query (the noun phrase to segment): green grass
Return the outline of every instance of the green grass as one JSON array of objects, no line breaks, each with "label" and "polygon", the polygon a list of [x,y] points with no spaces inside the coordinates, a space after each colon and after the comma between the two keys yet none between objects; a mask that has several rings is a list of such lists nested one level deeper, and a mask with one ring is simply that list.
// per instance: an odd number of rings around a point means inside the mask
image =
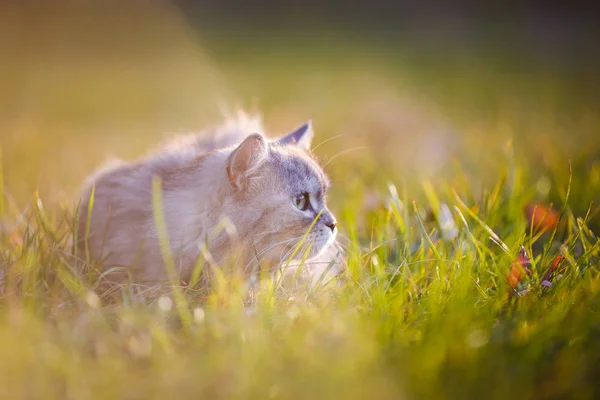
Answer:
[{"label": "green grass", "polygon": [[[582,219],[576,219],[566,206],[564,216],[569,228],[561,240],[568,263],[566,274],[544,293],[538,282],[559,249],[531,239],[521,209],[529,197],[524,187],[499,185],[476,202],[460,194],[469,192],[468,187],[441,187],[429,192],[432,201],[415,206],[417,210],[442,202],[452,208],[459,234],[455,240],[436,239],[439,228],[415,214],[409,202],[389,193],[382,207],[370,212],[361,226],[352,199],[341,204],[342,231],[349,236],[349,270],[340,286],[307,294],[266,289],[259,296],[253,314],[246,315],[244,284],[221,284],[207,296],[206,291],[185,289],[183,300],[166,287],[162,295],[145,295],[134,287],[125,288],[106,305],[90,289],[93,283],[76,277],[68,265],[70,218],[45,212],[39,200],[17,228],[2,235],[3,277],[0,337],[3,397],[83,398],[192,396],[199,397],[367,398],[372,397],[517,397],[593,397],[599,349],[597,338],[600,327],[597,258],[600,247]],[[534,255],[530,291],[521,297],[512,295],[505,278],[522,243]],[[490,241],[491,230],[502,242],[501,246]],[[466,204],[479,204],[479,211],[471,211]],[[179,319],[179,315],[193,315],[193,320]],[[184,313],[177,307],[183,301]]]},{"label": "green grass", "polygon": [[[29,69],[30,85],[15,113],[2,113],[0,200],[0,398],[336,398],[597,398],[600,354],[599,208],[600,174],[597,106],[586,74],[540,66],[504,53],[490,60],[487,53],[452,51],[426,54],[408,44],[342,40],[338,37],[295,39],[265,37],[203,38],[204,48],[185,42],[174,27],[172,42],[160,35],[165,48],[148,39],[150,51],[130,56],[140,67],[174,43],[180,43],[170,66],[157,61],[140,75],[118,75],[126,61],[94,59],[94,69],[84,57],[44,55]],[[341,134],[316,150],[333,179],[330,206],[336,214],[348,258],[348,270],[338,285],[313,292],[291,292],[266,282],[250,313],[247,309],[246,284],[221,275],[213,291],[195,287],[149,291],[131,284],[107,298],[93,291],[97,278],[77,275],[69,263],[74,232],[72,228],[79,183],[108,153],[133,158],[158,141],[164,131],[194,130],[217,119],[216,106],[202,107],[232,94],[244,100],[256,96],[268,127],[278,133],[311,116],[317,132],[316,144]],[[531,201],[552,204],[563,220],[556,232],[533,233],[522,209]],[[508,284],[507,276],[522,244],[532,258],[531,277],[521,284],[530,290],[519,297]],[[567,270],[545,291],[540,282],[557,253],[565,255]],[[447,206],[458,235],[446,240],[436,217]],[[213,81],[208,89],[204,82],[217,74],[226,87]],[[16,58],[12,69],[21,69]]]}]

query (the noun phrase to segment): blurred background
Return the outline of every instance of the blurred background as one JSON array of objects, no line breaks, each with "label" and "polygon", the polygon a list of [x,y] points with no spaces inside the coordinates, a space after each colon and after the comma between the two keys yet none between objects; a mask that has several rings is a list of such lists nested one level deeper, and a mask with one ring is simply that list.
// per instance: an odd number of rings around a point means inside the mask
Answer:
[{"label": "blurred background", "polygon": [[[5,191],[16,205],[25,204],[37,188],[48,203],[75,199],[82,179],[109,156],[136,158],[169,134],[196,131],[220,121],[222,109],[260,110],[269,134],[280,134],[311,118],[317,134],[315,144],[333,138],[317,148],[335,182],[344,179],[332,195],[342,198],[359,187],[376,187],[380,192],[388,180],[415,183],[421,179],[452,180],[459,164],[476,186],[496,181],[509,153],[527,167],[530,182],[569,172],[569,159],[580,174],[582,192],[591,178],[600,180],[600,134],[599,24],[593,8],[555,1],[523,1],[501,2],[422,0],[418,1],[312,1],[121,0],[81,1],[2,1],[0,8],[0,137]],[[548,185],[541,185],[540,196],[548,195]],[[583,196],[582,209],[589,205],[590,196]]]},{"label": "blurred background", "polygon": [[[59,398],[63,399],[138,398],[224,396],[311,398],[323,393],[336,398],[400,398],[399,391],[425,398],[556,398],[564,397],[597,398],[600,330],[596,248],[600,226],[600,28],[594,5],[555,1],[339,0],[0,0],[0,398]],[[136,159],[172,134],[197,131],[221,121],[223,110],[261,111],[268,134],[279,135],[312,118],[317,154],[333,181],[328,205],[339,219],[342,244],[348,239],[352,271],[339,296],[280,296],[270,283],[251,318],[242,313],[242,286],[217,283],[214,301],[192,287],[184,291],[195,320],[192,330],[180,328],[178,291],[155,301],[133,285],[115,294],[116,303],[102,301],[72,272],[69,241],[81,233],[69,229],[82,180],[109,157]],[[453,207],[452,188],[465,200],[466,231],[454,212],[461,233],[457,241],[424,241],[421,230],[430,229],[431,217],[422,227],[406,216],[390,221],[390,212],[378,208],[389,196],[388,182],[395,183],[401,200],[418,200],[419,211],[439,200]],[[508,284],[522,268],[516,250],[523,242],[539,279],[559,249],[536,250],[551,240],[573,248],[565,277],[548,294],[535,284],[525,298],[505,297]],[[572,169],[567,232],[541,238],[524,238],[528,221],[521,208],[535,201],[561,211]],[[510,247],[507,252],[489,240],[489,232],[466,213],[470,209]]]}]

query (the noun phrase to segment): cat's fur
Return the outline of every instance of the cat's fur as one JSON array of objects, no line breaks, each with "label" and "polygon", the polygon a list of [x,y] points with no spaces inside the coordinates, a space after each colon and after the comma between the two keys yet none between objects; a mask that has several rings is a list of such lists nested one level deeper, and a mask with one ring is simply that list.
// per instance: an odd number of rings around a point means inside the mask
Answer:
[{"label": "cat's fur", "polygon": [[[310,122],[289,135],[272,141],[261,135],[264,131],[260,118],[241,113],[235,118],[230,118],[221,126],[211,131],[175,139],[143,159],[133,162],[113,162],[89,177],[82,196],[79,217],[79,253],[101,263],[111,281],[122,282],[129,276],[135,281],[147,284],[165,281],[167,276],[159,243],[152,203],[152,182],[155,177],[161,180],[163,209],[173,259],[182,281],[188,281],[199,259],[214,268],[232,264],[237,271],[248,275],[260,268],[274,268],[290,257],[319,212],[319,217],[294,256],[294,265],[307,253],[308,259],[304,271],[313,281],[326,271],[328,277],[337,274],[343,266],[338,259],[340,248],[335,241],[335,219],[325,202],[329,181],[309,150],[313,134]],[[311,207],[303,212],[294,205],[294,197],[306,192],[311,194]]]}]

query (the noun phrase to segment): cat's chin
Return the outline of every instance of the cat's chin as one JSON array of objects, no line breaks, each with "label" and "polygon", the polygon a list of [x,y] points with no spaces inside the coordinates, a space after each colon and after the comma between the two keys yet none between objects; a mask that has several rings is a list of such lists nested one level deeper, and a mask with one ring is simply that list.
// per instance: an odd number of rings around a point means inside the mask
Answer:
[{"label": "cat's chin", "polygon": [[325,253],[331,246],[335,242],[336,234],[335,232],[322,232],[315,237],[314,242],[314,248],[313,246],[314,251],[309,260],[312,260],[319,257]]},{"label": "cat's chin", "polygon": [[[280,245],[268,247],[268,250],[258,251],[260,255],[261,261],[280,263],[285,263],[286,260],[296,262],[303,260],[313,260],[324,254],[335,242],[336,234],[328,228],[319,230],[314,233],[309,235],[305,238],[306,244],[311,243],[311,248],[307,257],[304,251],[308,246],[304,245],[296,251],[294,246],[286,245]],[[282,257],[283,252],[287,253],[287,256],[294,255],[293,258]]]}]

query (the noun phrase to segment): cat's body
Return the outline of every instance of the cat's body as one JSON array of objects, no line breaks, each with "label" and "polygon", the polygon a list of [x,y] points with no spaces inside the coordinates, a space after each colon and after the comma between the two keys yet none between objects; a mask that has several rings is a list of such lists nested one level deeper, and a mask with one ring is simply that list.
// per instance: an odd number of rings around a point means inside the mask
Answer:
[{"label": "cat's body", "polygon": [[[328,275],[339,272],[340,264],[334,260],[339,251],[339,246],[332,246],[336,235],[335,219],[325,206],[325,196],[329,184],[327,178],[309,151],[312,129],[308,123],[288,136],[270,142],[260,134],[264,131],[260,119],[241,114],[212,132],[177,138],[139,161],[112,163],[91,176],[83,194],[79,216],[80,253],[102,263],[103,270],[114,270],[109,276],[111,281],[122,282],[129,276],[135,281],[150,284],[165,281],[167,277],[153,211],[153,179],[159,178],[162,189],[162,207],[173,260],[182,280],[187,282],[199,260],[214,266],[232,265],[240,272],[248,274],[266,265],[271,269],[288,258],[296,247],[295,264],[308,248],[307,272],[315,279],[334,261],[335,265]],[[315,225],[301,245],[297,245],[318,215]]]}]

